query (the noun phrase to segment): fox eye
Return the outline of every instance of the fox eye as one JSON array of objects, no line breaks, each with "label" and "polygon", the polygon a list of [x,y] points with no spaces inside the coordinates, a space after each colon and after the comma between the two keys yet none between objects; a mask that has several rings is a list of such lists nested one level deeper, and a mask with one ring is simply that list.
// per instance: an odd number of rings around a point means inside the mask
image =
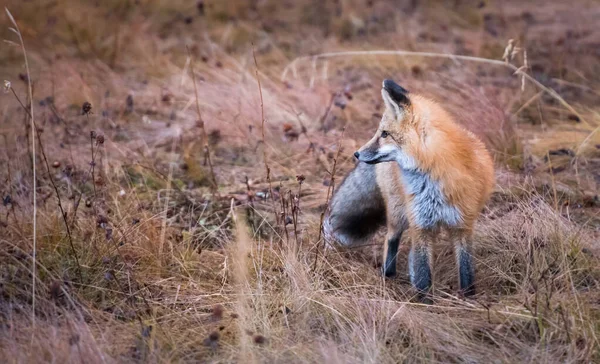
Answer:
[{"label": "fox eye", "polygon": [[384,138],[388,137],[389,133],[387,131],[383,131],[381,134],[381,137]]}]

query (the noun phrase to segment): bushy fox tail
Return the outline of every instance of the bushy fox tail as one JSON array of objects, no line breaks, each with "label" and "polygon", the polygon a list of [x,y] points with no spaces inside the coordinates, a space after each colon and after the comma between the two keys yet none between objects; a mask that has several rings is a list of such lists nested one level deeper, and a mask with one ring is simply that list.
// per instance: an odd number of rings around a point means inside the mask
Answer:
[{"label": "bushy fox tail", "polygon": [[349,173],[336,190],[331,200],[323,226],[324,238],[328,241],[336,241],[344,246],[350,246],[363,243],[377,231],[386,222],[385,207],[384,201],[379,188],[377,184],[375,166],[359,162],[355,168]]}]

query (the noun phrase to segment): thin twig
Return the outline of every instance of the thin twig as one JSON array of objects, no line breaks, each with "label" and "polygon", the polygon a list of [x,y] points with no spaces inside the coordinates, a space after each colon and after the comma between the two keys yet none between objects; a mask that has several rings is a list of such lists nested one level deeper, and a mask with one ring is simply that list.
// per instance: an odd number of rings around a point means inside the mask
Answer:
[{"label": "thin twig", "polygon": [[257,232],[254,221],[255,219],[255,213],[254,198],[253,193],[251,189],[248,176],[245,176],[245,182],[247,190],[248,202],[247,215],[250,222],[250,226],[253,232]]},{"label": "thin twig", "polygon": [[[90,136],[90,143],[92,158],[91,169],[92,183],[94,194],[94,201],[97,198],[95,174],[95,163],[94,142],[95,138],[96,140],[96,135],[95,131],[91,131]],[[89,114],[85,113],[88,119],[88,124],[89,122]]]},{"label": "thin twig", "polygon": [[275,216],[277,225],[279,224],[279,216],[277,212],[276,204],[275,199],[273,193],[271,180],[270,175],[270,169],[268,165],[266,150],[265,131],[265,127],[264,104],[261,84],[260,82],[259,71],[254,48],[253,46],[253,57],[255,65],[255,71],[259,92],[260,99],[261,117],[261,126],[263,149],[263,158],[266,171],[266,178],[269,185],[269,193],[272,199]]},{"label": "thin twig", "polygon": [[36,128],[36,133],[38,137],[38,141],[42,155],[47,171],[49,179],[57,197],[57,202],[61,215],[63,222],[64,222],[71,250],[77,266],[80,283],[81,281],[83,284],[83,279],[81,267],[75,247],[73,241],[72,233],[69,226],[67,218],[67,214],[63,207],[62,202],[58,188],[51,174],[50,167],[43,146],[39,132]]},{"label": "thin twig", "polygon": [[326,109],[324,113],[320,119],[320,127],[324,134],[326,134],[326,131],[325,122],[331,111],[333,107],[335,99],[337,94],[332,92],[330,100]]},{"label": "thin twig", "polygon": [[[335,186],[335,175],[341,149],[341,143],[343,139],[345,128],[342,131],[338,144],[336,155],[334,159],[333,165],[330,177],[330,182],[327,191],[326,199],[325,208],[321,213],[320,217],[319,234],[317,242],[317,245],[323,240],[322,250],[326,249],[325,248],[325,239],[322,238],[323,225],[326,212],[328,208],[330,198],[333,193]],[[319,254],[319,250],[317,246],[317,248],[313,267],[313,271],[316,271]]]},{"label": "thin twig", "polygon": [[315,144],[311,139],[308,134],[308,130],[302,121],[300,117],[301,113],[297,112],[294,108],[293,111],[296,116],[297,120],[300,125],[301,129],[301,134],[303,134],[309,143],[309,146],[307,150],[307,153],[314,149]]},{"label": "thin twig", "polygon": [[280,194],[281,210],[282,208],[281,215],[281,219],[286,239],[286,245],[289,245],[289,236],[287,228],[286,215],[286,206],[285,197],[283,191],[283,187],[281,181],[280,182]]},{"label": "thin twig", "polygon": [[297,207],[295,199],[292,193],[291,189],[289,190],[288,191],[289,200],[291,203],[291,209],[292,219],[294,230],[294,234],[296,245],[296,250],[299,249],[298,233],[297,228]]},{"label": "thin twig", "polygon": [[[74,209],[73,214],[71,225],[74,225],[76,221],[76,217],[81,200],[83,196],[83,192],[81,190],[77,199],[77,200],[74,205]],[[87,178],[91,175],[93,166],[95,165],[95,160],[96,154],[92,154],[92,158],[88,172],[85,176],[85,180],[84,178],[81,182],[82,187],[87,182]],[[96,181],[92,181],[93,184]],[[95,210],[95,205],[94,208]]]},{"label": "thin twig", "polygon": [[188,55],[190,59],[190,70],[194,88],[196,105],[196,110],[198,117],[198,124],[201,130],[201,144],[203,147],[204,156],[206,161],[208,161],[211,177],[211,189],[213,193],[216,193],[218,188],[217,182],[210,156],[210,152],[207,135],[204,122],[200,108],[199,102],[198,91],[196,83],[195,73],[194,66],[195,63],[190,50],[187,46]]},{"label": "thin twig", "polygon": [[300,204],[301,194],[303,181],[305,179],[303,175],[297,175],[296,177],[298,184],[298,193],[295,199],[293,199],[293,206],[294,230],[296,240],[296,244],[299,250],[301,247],[301,241],[299,242],[298,238],[298,234],[297,227],[299,223]]},{"label": "thin twig", "polygon": [[217,192],[217,187],[216,176],[214,172],[210,151],[208,143],[207,142],[204,146],[205,164],[206,166],[206,161],[208,162],[209,168],[211,174],[212,180],[212,184],[214,187],[214,191]]}]

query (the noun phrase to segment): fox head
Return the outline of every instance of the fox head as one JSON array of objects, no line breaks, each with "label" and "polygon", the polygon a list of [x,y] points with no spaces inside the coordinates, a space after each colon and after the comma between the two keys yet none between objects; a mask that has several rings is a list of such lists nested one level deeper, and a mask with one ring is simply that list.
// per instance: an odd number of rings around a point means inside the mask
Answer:
[{"label": "fox head", "polygon": [[381,93],[385,104],[385,110],[380,123],[378,129],[372,139],[359,149],[354,155],[358,160],[371,164],[392,161],[401,161],[407,158],[403,149],[408,140],[418,140],[418,135],[411,134],[418,134],[416,129],[414,108],[408,91],[391,80],[387,79],[383,81],[383,85]]}]

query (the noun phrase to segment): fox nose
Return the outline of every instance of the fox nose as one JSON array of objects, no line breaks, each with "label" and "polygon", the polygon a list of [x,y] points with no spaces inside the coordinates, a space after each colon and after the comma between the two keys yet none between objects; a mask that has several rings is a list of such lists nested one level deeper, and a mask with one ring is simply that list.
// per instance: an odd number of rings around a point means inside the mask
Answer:
[{"label": "fox nose", "polygon": [[359,159],[360,154],[357,150],[354,154],[354,157],[357,159]]}]

